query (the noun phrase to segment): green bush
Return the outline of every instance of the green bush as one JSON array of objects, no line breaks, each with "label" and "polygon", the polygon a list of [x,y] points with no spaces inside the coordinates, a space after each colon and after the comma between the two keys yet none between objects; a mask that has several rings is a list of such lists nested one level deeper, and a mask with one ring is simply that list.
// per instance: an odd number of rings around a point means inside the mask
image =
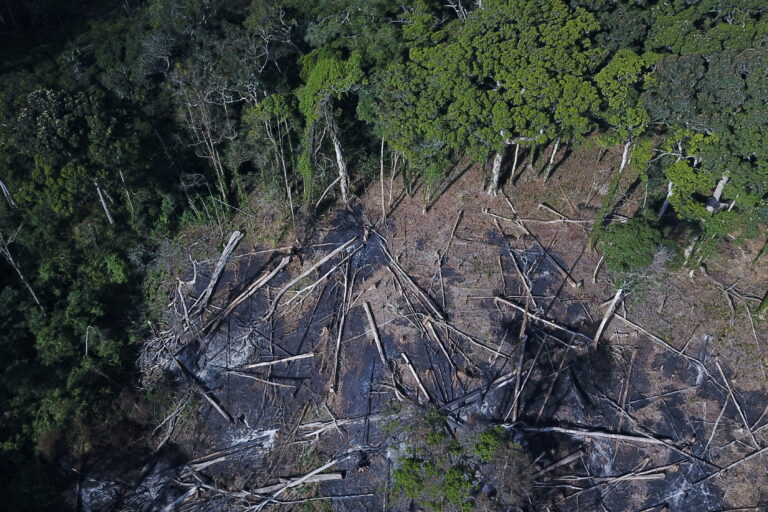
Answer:
[{"label": "green bush", "polygon": [[473,450],[474,454],[483,462],[490,462],[495,455],[498,449],[502,446],[503,442],[504,429],[500,426],[496,426],[480,434],[478,441],[474,445]]},{"label": "green bush", "polygon": [[624,223],[615,223],[608,226],[600,240],[600,245],[604,252],[607,267],[611,272],[624,273],[650,266],[653,261],[654,254],[663,242],[662,232],[648,218],[636,217]]},{"label": "green bush", "polygon": [[418,500],[429,509],[439,512],[446,510],[473,511],[471,493],[473,484],[465,469],[459,466],[445,467],[448,461],[442,459],[433,461],[412,457],[400,459],[400,467],[394,470],[393,479],[393,492],[395,496],[402,496],[414,500]]}]

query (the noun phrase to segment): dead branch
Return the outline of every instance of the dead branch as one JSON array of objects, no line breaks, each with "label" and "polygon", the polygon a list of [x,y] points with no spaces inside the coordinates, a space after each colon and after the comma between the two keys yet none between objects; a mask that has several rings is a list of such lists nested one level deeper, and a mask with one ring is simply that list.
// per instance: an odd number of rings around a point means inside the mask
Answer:
[{"label": "dead branch", "polygon": [[231,415],[223,409],[216,399],[212,395],[212,394],[202,386],[195,375],[183,365],[167,347],[165,347],[169,355],[180,370],[192,383],[198,391],[212,406],[228,423],[233,423],[234,421]]},{"label": "dead branch", "polygon": [[[527,315],[535,321],[554,329],[564,332],[570,335],[572,339],[577,338],[584,340],[582,343],[588,343],[592,341],[589,337],[581,333],[577,332],[545,319],[531,313]],[[506,305],[524,313],[525,309],[512,302],[498,296],[493,299],[498,302]]]},{"label": "dead branch", "polygon": [[341,179],[340,177],[337,177],[324,191],[321,195],[315,206],[315,210],[318,208],[322,201],[328,193]]},{"label": "dead branch", "polygon": [[16,208],[16,205],[9,190],[2,180],[0,180],[0,192],[1,190],[4,196],[5,196],[6,200],[11,208]]},{"label": "dead branch", "polygon": [[383,239],[380,247],[389,261],[389,266],[393,268],[406,282],[409,286],[419,298],[422,303],[434,316],[440,320],[446,320],[431,298],[420,288],[409,274],[404,270],[387,249]]},{"label": "dead branch", "polygon": [[163,508],[163,512],[170,512],[176,509],[180,505],[197,493],[200,489],[196,484],[184,493],[178,498]]},{"label": "dead branch", "polygon": [[622,315],[616,314],[615,317],[620,319],[630,326],[636,329],[649,337],[650,339],[664,348],[684,358],[693,364],[703,372],[711,381],[715,386],[722,390],[724,388],[711,374],[703,363],[698,359],[692,356],[685,354],[671,345],[669,343],[648,331],[639,325],[631,321]]},{"label": "dead branch", "polygon": [[295,389],[295,386],[274,382],[269,380],[258,377],[255,375],[234,370],[226,370],[226,373],[253,380],[272,386],[290,389]]},{"label": "dead branch", "polygon": [[203,330],[205,333],[215,329],[221,321],[225,320],[236,308],[255,294],[260,289],[270,281],[284,268],[291,262],[291,256],[285,256],[280,262],[272,271],[260,277],[250,285],[239,295],[218,315],[207,324]]},{"label": "dead branch", "polygon": [[594,270],[592,277],[592,282],[593,284],[597,282],[597,276],[600,268],[604,260],[605,256],[603,255],[602,254]]},{"label": "dead branch", "polygon": [[760,448],[760,444],[757,441],[754,434],[738,401],[729,382],[725,376],[719,361],[715,361],[716,365],[721,377],[725,383],[727,389],[730,397],[733,403],[734,403],[747,431],[758,449]]},{"label": "dead branch", "polygon": [[273,300],[272,304],[266,313],[262,316],[261,320],[265,320],[271,317],[274,313],[282,297],[290,288],[313,272],[317,268],[331,259],[338,254],[346,249],[356,241],[358,237],[354,236],[346,242],[338,247],[333,251],[319,260],[298,276],[289,282],[280,289]]}]

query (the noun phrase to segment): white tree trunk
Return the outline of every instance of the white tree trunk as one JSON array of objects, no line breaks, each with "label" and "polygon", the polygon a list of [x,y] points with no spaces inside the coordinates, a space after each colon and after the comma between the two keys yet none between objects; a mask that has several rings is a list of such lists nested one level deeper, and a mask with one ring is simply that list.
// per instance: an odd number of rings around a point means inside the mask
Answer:
[{"label": "white tree trunk", "polygon": [[631,141],[629,138],[625,143],[620,166],[619,173],[620,174],[622,173],[628,161],[629,152],[631,145]]},{"label": "white tree trunk", "polygon": [[545,182],[550,178],[551,173],[554,166],[554,162],[559,146],[560,142],[560,138],[557,138],[554,145],[547,167],[546,171]]},{"label": "white tree trunk", "polygon": [[119,173],[123,186],[128,205],[130,209],[132,215],[135,213],[134,206],[133,206],[129,191],[128,192],[127,186],[122,172],[120,169]]},{"label": "white tree trunk", "polygon": [[106,215],[110,225],[114,225],[114,221],[100,187],[97,181],[94,179],[94,184],[96,188],[101,204]]},{"label": "white tree trunk", "polygon": [[344,158],[341,144],[337,134],[336,124],[332,117],[332,113],[328,112],[326,116],[329,133],[334,147],[340,182],[340,186],[342,194],[342,200],[346,208],[349,204],[349,177],[346,164]]},{"label": "white tree trunk", "polygon": [[[720,202],[725,185],[729,182],[729,176],[722,176],[717,185],[713,193],[712,197],[716,202],[716,204],[709,204],[705,207],[710,213],[714,213],[717,208],[719,208]],[[729,210],[733,207],[731,206]]]},{"label": "white tree trunk", "polygon": [[382,223],[386,218],[385,194],[384,181],[384,148],[385,142],[383,137],[381,141],[380,158],[380,176],[381,196],[382,218]]},{"label": "white tree trunk", "polygon": [[668,208],[669,204],[669,198],[671,197],[672,193],[673,183],[670,181],[668,184],[668,190],[667,195],[659,211],[658,216],[660,218],[663,216]]},{"label": "white tree trunk", "polygon": [[518,159],[520,147],[520,142],[516,143],[516,144],[514,156],[513,163],[510,176],[510,182],[511,182],[515,175],[518,162]]},{"label": "white tree trunk", "polygon": [[6,200],[11,207],[15,209],[16,205],[10,193],[10,192],[4,183],[0,179],[0,190],[2,190],[4,197],[5,195]]},{"label": "white tree trunk", "polygon": [[15,237],[15,234],[7,242],[1,233],[0,234],[0,251],[9,265],[13,267],[22,282],[32,297],[38,307],[44,316],[46,314],[45,310],[41,302],[31,286],[21,271],[21,270],[13,258],[8,247]]},{"label": "white tree trunk", "polygon": [[497,152],[494,157],[493,161],[492,174],[492,179],[487,191],[488,195],[494,195],[498,192],[500,179],[501,167],[503,159],[503,152]]}]

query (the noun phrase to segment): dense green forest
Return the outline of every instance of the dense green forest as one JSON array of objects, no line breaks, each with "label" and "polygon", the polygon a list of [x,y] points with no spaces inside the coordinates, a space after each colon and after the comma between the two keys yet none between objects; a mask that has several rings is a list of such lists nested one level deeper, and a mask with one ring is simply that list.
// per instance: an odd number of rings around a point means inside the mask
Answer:
[{"label": "dense green forest", "polygon": [[656,240],[663,224],[681,226],[702,259],[721,241],[759,236],[768,218],[768,31],[761,0],[410,0],[140,0],[102,1],[34,0],[0,3],[0,328],[1,492],[6,509],[44,510],[57,494],[57,456],[89,436],[120,389],[135,380],[135,351],[151,320],[144,283],[159,246],[185,226],[227,216],[242,208],[259,216],[259,198],[272,198],[289,223],[310,222],[325,190],[333,184],[339,204],[349,204],[357,192],[377,178],[380,147],[401,159],[405,179],[429,195],[452,164],[463,159],[482,164],[489,174],[489,194],[504,186],[502,162],[526,158],[545,186],[557,148],[580,145],[589,136],[624,152],[620,173],[633,173],[648,189],[647,209],[634,222],[604,230],[598,221],[592,241],[608,236],[642,239],[621,230],[652,230],[646,238]]}]

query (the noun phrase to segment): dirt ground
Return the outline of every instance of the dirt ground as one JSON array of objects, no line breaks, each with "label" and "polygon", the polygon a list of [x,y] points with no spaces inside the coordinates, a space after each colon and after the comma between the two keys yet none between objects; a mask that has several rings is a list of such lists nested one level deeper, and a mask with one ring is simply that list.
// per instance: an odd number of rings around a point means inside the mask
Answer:
[{"label": "dirt ground", "polygon": [[[598,151],[584,148],[562,159],[549,181],[520,165],[518,174],[497,197],[486,194],[482,169],[457,166],[431,205],[420,188],[406,195],[399,177],[370,185],[349,211],[330,213],[311,229],[301,249],[257,247],[246,237],[226,263],[207,306],[197,300],[209,285],[218,256],[186,266],[173,293],[167,325],[147,345],[141,364],[154,386],[170,387],[174,398],[153,438],[154,453],[136,474],[119,482],[94,475],[80,491],[87,510],[111,510],[116,502],[137,510],[411,510],[412,504],[390,493],[391,472],[402,440],[388,431],[397,404],[433,405],[445,411],[457,431],[478,416],[514,432],[533,464],[526,469],[533,483],[520,507],[525,510],[763,510],[768,504],[768,409],[766,379],[768,332],[750,314],[768,287],[768,270],[751,264],[763,240],[725,246],[701,268],[649,272],[626,286],[598,342],[592,341],[617,292],[597,253],[589,247],[589,233],[621,156],[615,149],[598,160]],[[628,172],[619,189],[627,192],[612,215],[618,221],[631,216],[645,201],[645,191]],[[227,308],[233,301],[265,279],[238,307]]]}]

